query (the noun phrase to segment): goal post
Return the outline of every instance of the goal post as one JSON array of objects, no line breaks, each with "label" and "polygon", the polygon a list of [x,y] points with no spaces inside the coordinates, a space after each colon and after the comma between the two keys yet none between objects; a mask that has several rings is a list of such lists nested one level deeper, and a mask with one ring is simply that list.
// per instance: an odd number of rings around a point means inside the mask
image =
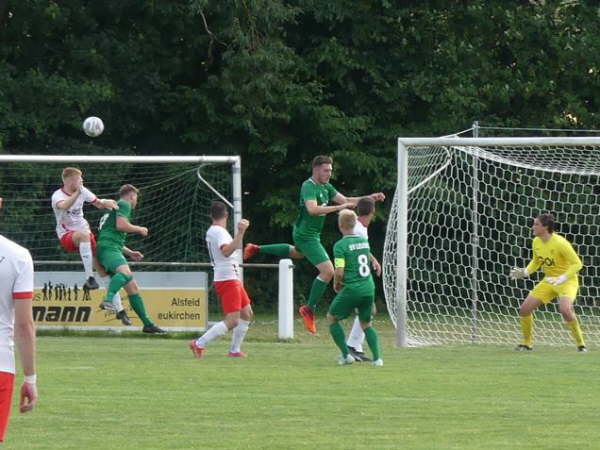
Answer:
[{"label": "goal post", "polygon": [[[440,138],[398,138],[398,180],[389,220],[384,249],[384,291],[390,315],[396,327],[397,346],[470,342],[514,344],[520,340],[518,306],[541,275],[535,275],[529,280],[516,282],[508,278],[508,271],[514,266],[524,267],[531,259],[532,221],[539,214],[550,212],[556,216],[557,231],[571,242],[583,260],[584,267],[580,274],[580,288],[575,307],[587,340],[591,342],[600,340],[600,312],[596,304],[600,288],[600,254],[597,249],[600,230],[600,138],[587,137],[485,138],[444,137]],[[555,305],[551,304],[536,311],[535,342],[558,345],[570,344],[571,340]]]}]

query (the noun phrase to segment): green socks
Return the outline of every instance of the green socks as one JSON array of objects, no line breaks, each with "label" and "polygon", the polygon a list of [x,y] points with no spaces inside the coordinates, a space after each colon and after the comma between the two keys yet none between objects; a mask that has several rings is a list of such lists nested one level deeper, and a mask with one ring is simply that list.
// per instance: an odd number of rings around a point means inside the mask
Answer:
[{"label": "green socks", "polygon": [[310,292],[308,301],[308,305],[314,313],[316,311],[317,305],[322,296],[326,289],[329,283],[323,281],[318,277],[316,277],[312,285]]},{"label": "green socks", "polygon": [[335,343],[341,351],[344,358],[349,354],[349,351],[346,342],[345,335],[344,331],[339,322],[335,322],[330,325],[330,333]]},{"label": "green socks", "polygon": [[106,294],[105,301],[112,302],[114,295],[123,287],[132,280],[133,276],[129,276],[119,272],[111,278]]},{"label": "green socks", "polygon": [[142,321],[145,326],[149,326],[153,325],[152,321],[149,318],[146,313],[143,301],[139,294],[129,295],[129,301],[133,309],[138,316]]},{"label": "green socks", "polygon": [[259,246],[259,253],[269,254],[278,256],[283,257],[289,257],[290,255],[291,246],[288,244],[270,244],[268,245],[263,245]]},{"label": "green socks", "polygon": [[363,330],[368,344],[372,352],[373,357],[373,361],[380,359],[380,351],[379,347],[378,336],[376,331],[370,326]]}]

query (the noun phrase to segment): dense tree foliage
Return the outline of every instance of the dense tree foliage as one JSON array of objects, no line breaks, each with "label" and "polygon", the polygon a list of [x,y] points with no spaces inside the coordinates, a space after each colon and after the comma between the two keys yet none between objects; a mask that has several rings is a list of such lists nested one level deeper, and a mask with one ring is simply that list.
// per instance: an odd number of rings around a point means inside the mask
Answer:
[{"label": "dense tree foliage", "polygon": [[[392,195],[395,175],[395,137],[402,135],[441,135],[467,128],[475,118],[494,125],[598,128],[600,52],[599,8],[593,1],[533,1],[480,0],[449,2],[434,1],[274,0],[107,0],[99,3],[87,0],[15,0],[0,8],[0,151],[14,153],[242,154],[246,214],[254,224],[249,238],[256,241],[291,240],[290,226],[295,216],[299,184],[309,175],[309,162],[315,154],[332,154],[335,159],[335,185],[347,195],[382,190]],[[81,119],[92,114],[104,118],[107,132],[93,142],[80,132]],[[375,248],[382,248],[384,219],[374,224]],[[329,244],[338,236],[331,222],[323,239]],[[385,206],[379,216],[385,218]]]}]

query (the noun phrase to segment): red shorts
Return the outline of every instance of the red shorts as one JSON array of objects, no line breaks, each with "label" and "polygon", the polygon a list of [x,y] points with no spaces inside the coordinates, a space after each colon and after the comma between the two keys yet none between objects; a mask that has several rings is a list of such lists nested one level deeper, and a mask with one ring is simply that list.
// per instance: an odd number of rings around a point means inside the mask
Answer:
[{"label": "red shorts", "polygon": [[215,289],[220,300],[224,314],[228,314],[234,312],[239,311],[251,303],[251,301],[245,289],[240,280],[227,280],[225,281],[217,281],[214,283]]},{"label": "red shorts", "polygon": [[[77,246],[73,241],[73,237],[74,231],[70,231],[61,236],[60,243],[64,250],[71,253],[79,251]],[[94,234],[90,232],[90,241],[93,255],[97,254],[96,253],[96,239]]]},{"label": "red shorts", "polygon": [[6,372],[0,372],[0,442],[4,441],[4,437],[10,415],[15,374]]}]

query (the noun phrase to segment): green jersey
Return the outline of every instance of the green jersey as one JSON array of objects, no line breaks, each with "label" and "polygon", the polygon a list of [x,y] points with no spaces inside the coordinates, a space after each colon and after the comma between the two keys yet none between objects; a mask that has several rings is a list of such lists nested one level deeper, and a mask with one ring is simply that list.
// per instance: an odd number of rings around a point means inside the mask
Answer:
[{"label": "green jersey", "polygon": [[360,296],[365,296],[374,295],[374,291],[375,287],[371,273],[370,258],[370,249],[368,240],[357,235],[344,235],[334,246],[334,260],[336,268],[344,268],[343,287],[343,292],[350,291],[353,295]]},{"label": "green jersey", "polygon": [[327,206],[332,198],[338,194],[337,190],[330,184],[318,184],[311,177],[302,184],[300,195],[299,204],[300,212],[298,217],[294,226],[294,236],[301,239],[312,238],[319,238],[324,225],[326,215],[324,214],[317,216],[310,215],[305,205],[306,201],[311,200],[316,201],[318,206]]},{"label": "green jersey", "polygon": [[112,210],[104,215],[101,219],[99,225],[99,233],[98,246],[114,248],[121,251],[124,245],[127,233],[125,232],[118,231],[116,226],[117,216],[122,216],[131,222],[132,212],[131,203],[121,199],[117,203],[119,210]]}]

